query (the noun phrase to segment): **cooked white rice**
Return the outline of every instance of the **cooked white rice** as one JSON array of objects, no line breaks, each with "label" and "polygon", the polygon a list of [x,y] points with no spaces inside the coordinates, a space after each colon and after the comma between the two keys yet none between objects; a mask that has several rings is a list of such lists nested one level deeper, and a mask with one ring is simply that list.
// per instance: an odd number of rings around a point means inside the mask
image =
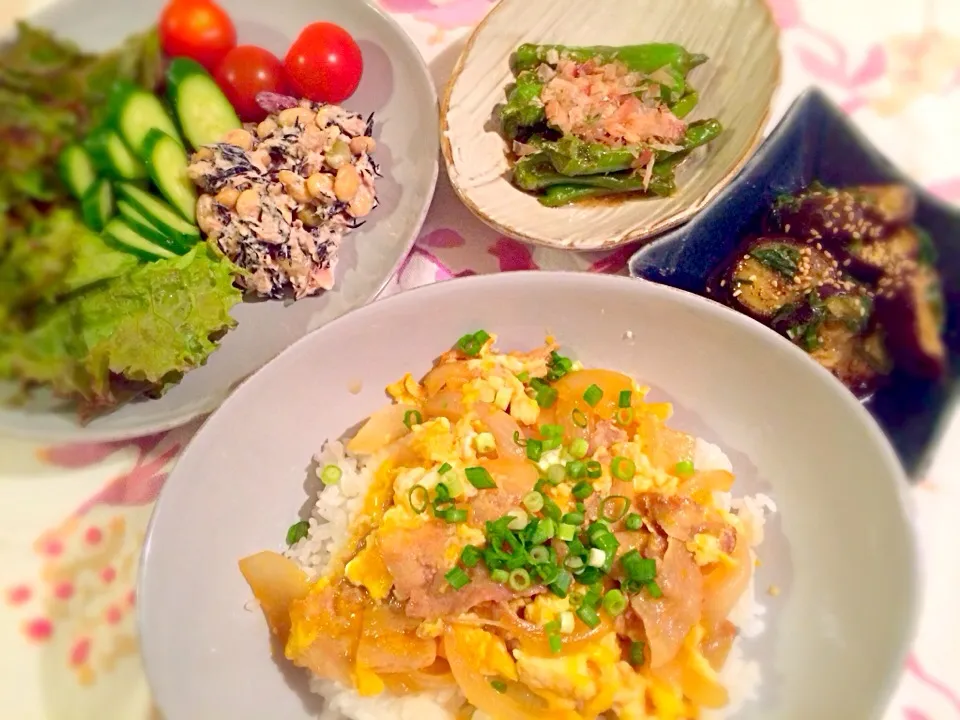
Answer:
[{"label": "cooked white rice", "polygon": [[[329,441],[315,458],[318,469],[333,463],[342,469],[342,477],[337,485],[325,486],[314,476],[308,491],[318,498],[309,518],[308,535],[286,551],[285,555],[295,561],[313,578],[322,574],[348,535],[349,526],[363,505],[365,496],[379,462],[377,457],[360,460],[346,452],[341,441]],[[313,677],[310,684],[311,690],[327,700],[320,720],[452,720],[453,716],[447,709],[458,694],[456,690],[429,692],[400,696],[385,693],[374,697],[362,697],[353,689],[332,681]],[[741,645],[743,637],[754,637],[763,632],[765,608],[757,601],[754,577],[729,618],[740,631],[720,676],[730,695],[730,704],[721,710],[703,710],[702,720],[720,720],[734,714],[747,702],[756,698],[761,680],[759,664],[744,657]],[[716,493],[718,504],[736,513],[747,525],[755,546],[762,542],[765,513],[777,512],[773,499],[761,494],[735,499],[728,493]],[[733,471],[732,464],[724,452],[714,444],[696,439],[694,466],[704,470],[718,469]]]}]

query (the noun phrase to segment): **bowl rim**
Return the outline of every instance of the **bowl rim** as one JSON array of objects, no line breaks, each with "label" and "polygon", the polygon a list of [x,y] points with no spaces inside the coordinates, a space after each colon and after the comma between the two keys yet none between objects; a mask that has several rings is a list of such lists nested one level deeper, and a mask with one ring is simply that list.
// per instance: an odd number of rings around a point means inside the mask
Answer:
[{"label": "bowl rim", "polygon": [[[724,203],[738,193],[744,185],[755,183],[756,167],[762,163],[767,152],[773,145],[782,142],[788,135],[802,130],[799,126],[809,108],[821,108],[846,129],[860,147],[864,147],[884,161],[893,174],[900,178],[896,181],[908,187],[920,200],[946,214],[954,216],[960,223],[960,209],[936,195],[914,177],[907,172],[865,134],[861,128],[819,86],[810,84],[798,93],[780,119],[736,177],[721,192],[714,203],[683,226],[661,235],[633,252],[627,262],[629,277],[650,282],[658,282],[638,272],[635,267],[651,252],[677,244],[686,244],[707,214],[720,212]],[[928,472],[947,433],[951,420],[960,408],[960,389],[948,391],[948,400],[931,433],[929,439],[907,476],[918,481]]]},{"label": "bowl rim", "polygon": [[[731,167],[704,195],[673,215],[662,220],[646,231],[630,233],[610,242],[590,247],[574,247],[539,236],[529,234],[496,221],[483,212],[460,185],[451,171],[454,166],[453,148],[448,135],[449,128],[448,117],[453,91],[463,72],[467,60],[481,32],[492,18],[511,3],[521,0],[500,0],[471,32],[445,86],[440,103],[439,127],[441,152],[450,184],[461,203],[477,218],[500,234],[530,244],[578,253],[613,250],[658,235],[687,222],[709,204],[728,186],[764,140],[764,133],[771,116],[773,103],[782,84],[783,72],[782,54],[779,50],[782,33],[769,4],[763,0],[740,0],[754,3],[759,11],[766,16],[777,41],[774,70],[775,74],[770,100],[745,150]],[[524,191],[514,188],[519,193]]]},{"label": "bowl rim", "polygon": [[[44,431],[33,428],[23,428],[14,424],[2,426],[2,431],[5,436],[18,440],[46,443],[71,442],[95,443],[123,441],[154,434],[165,433],[184,426],[199,418],[207,416],[221,405],[250,377],[285,351],[289,345],[279,351],[276,355],[246,378],[241,378],[228,390],[211,396],[189,408],[154,423],[126,428],[108,428],[91,430],[78,422],[74,427]],[[435,155],[430,167],[429,188],[422,207],[398,258],[373,292],[366,295],[362,303],[338,317],[370,304],[378,299],[406,262],[421,233],[435,198],[440,169],[439,162]],[[373,0],[362,0],[361,5],[381,18],[399,42],[405,45],[426,86],[428,99],[436,110],[439,103],[438,94],[426,60],[411,37],[394,17]],[[21,15],[15,21],[26,21],[46,29],[60,7],[66,4],[81,5],[89,0],[55,0],[47,6]],[[5,32],[0,32],[0,48],[16,38],[16,22]],[[317,329],[315,328],[296,340],[294,344]],[[203,365],[190,372],[202,371]],[[117,409],[128,406],[130,402],[120,405]],[[58,413],[42,413],[47,416]]]},{"label": "bowl rim", "polygon": [[[913,501],[907,476],[890,442],[872,416],[840,382],[799,348],[781,336],[766,333],[763,326],[732,309],[703,297],[666,285],[630,277],[567,271],[519,271],[463,277],[450,282],[458,283],[446,288],[449,282],[433,283],[357,308],[310,332],[251,375],[206,419],[181,453],[180,460],[192,453],[204,452],[199,447],[207,445],[206,435],[215,433],[214,424],[229,413],[244,387],[285,356],[299,351],[300,346],[315,342],[313,336],[330,330],[339,324],[362,323],[367,314],[380,312],[383,303],[397,305],[408,303],[427,305],[469,283],[482,286],[487,284],[493,292],[503,283],[536,289],[537,284],[569,283],[589,292],[590,286],[616,284],[640,293],[662,294],[696,312],[726,319],[744,332],[753,333],[767,342],[780,345],[782,350],[796,357],[831,388],[838,402],[845,404],[858,419],[882,457],[902,528],[906,554],[910,558],[909,585],[906,597],[904,633],[891,654],[889,668],[872,704],[877,712],[882,712],[894,694],[905,663],[916,637],[920,621],[923,569],[919,547],[919,531],[912,512]],[[188,479],[179,480],[185,464],[178,462],[170,473],[152,510],[138,559],[135,588],[138,598],[146,598],[145,590],[158,520],[171,494],[167,490],[175,484],[188,484]],[[151,662],[146,651],[152,631],[148,629],[145,609],[150,601],[138,601],[136,625],[141,641],[141,656],[148,685],[153,688]],[[161,699],[155,696],[155,701],[160,708]]]}]

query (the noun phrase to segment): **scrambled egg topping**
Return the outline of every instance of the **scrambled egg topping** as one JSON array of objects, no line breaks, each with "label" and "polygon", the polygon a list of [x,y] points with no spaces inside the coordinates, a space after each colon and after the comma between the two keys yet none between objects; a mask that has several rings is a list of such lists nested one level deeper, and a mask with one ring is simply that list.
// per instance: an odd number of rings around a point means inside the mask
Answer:
[{"label": "scrambled egg topping", "polygon": [[[647,388],[617,374],[616,405],[582,402],[594,388],[613,380],[566,360],[565,378],[556,383],[552,403],[543,397],[546,380],[559,363],[555,352],[501,354],[493,350],[494,337],[489,337],[472,353],[448,354],[422,382],[408,374],[385,389],[403,412],[403,427],[376,428],[389,443],[368,458],[380,468],[342,551],[344,563],[331,562],[327,575],[289,601],[286,657],[318,674],[352,684],[363,694],[416,691],[423,668],[410,673],[393,668],[390,647],[403,659],[419,655],[437,677],[458,685],[469,701],[489,717],[497,717],[495,707],[514,717],[540,718],[545,711],[560,720],[593,720],[606,712],[624,720],[679,720],[698,717],[700,707],[721,707],[727,696],[705,649],[715,630],[698,622],[680,637],[668,664],[655,668],[633,595],[613,612],[606,597],[597,606],[598,628],[591,629],[581,607],[594,585],[514,597],[508,608],[522,616],[522,630],[496,619],[499,605],[489,603],[436,617],[403,615],[404,602],[412,602],[416,588],[405,587],[395,545],[399,532],[416,533],[426,527],[441,527],[442,538],[427,570],[414,566],[424,584],[442,577],[467,580],[466,591],[487,592],[496,599],[495,574],[479,561],[489,544],[489,527],[473,518],[479,501],[497,497],[492,490],[469,480],[465,470],[515,454],[517,449],[546,438],[543,425],[578,430],[577,414],[591,413],[589,443],[565,441],[536,454],[526,448],[541,508],[551,503],[556,509],[550,532],[588,510],[605,518],[599,499],[621,491],[626,478],[634,494],[682,495],[691,473],[678,470],[692,459],[692,438],[663,428],[672,411],[668,403],[646,403]],[[705,525],[679,544],[707,579],[735,573],[739,561],[723,546],[720,533]],[[741,520],[717,502],[709,486],[696,494],[715,520],[743,533]],[[586,563],[601,570],[597,593],[616,588],[615,565],[592,549]],[[519,529],[539,511],[527,496],[503,510]],[[645,517],[633,527],[623,515],[606,524],[629,538],[651,532],[653,519]],[[367,630],[370,612],[379,607],[394,613],[389,630]],[[597,471],[560,482],[547,481],[551,473],[581,471],[589,462]],[[426,594],[426,603],[459,591],[451,580]],[[439,507],[466,510],[461,521],[439,523]],[[412,555],[427,551],[413,539],[407,551]],[[651,603],[657,596],[651,588],[638,590]],[[510,422],[520,430],[511,437],[503,435]],[[550,584],[535,575],[524,582]],[[488,413],[501,412],[501,420],[492,421]],[[630,467],[629,477],[614,469]],[[573,426],[560,413],[572,413]],[[605,572],[615,581],[602,584]]]}]

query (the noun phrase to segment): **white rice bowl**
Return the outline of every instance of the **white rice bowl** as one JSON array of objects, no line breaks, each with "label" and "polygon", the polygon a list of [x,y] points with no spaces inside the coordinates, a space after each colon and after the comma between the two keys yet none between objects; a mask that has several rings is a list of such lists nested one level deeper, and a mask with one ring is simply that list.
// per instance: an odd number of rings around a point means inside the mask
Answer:
[{"label": "white rice bowl", "polygon": [[[317,469],[332,465],[338,466],[343,474],[336,485],[323,485],[316,473],[311,473],[308,492],[316,501],[308,518],[308,534],[284,552],[286,556],[297,563],[312,580],[320,577],[349,535],[349,529],[362,509],[368,488],[380,463],[379,456],[359,458],[346,451],[342,441],[327,441],[315,459]],[[365,697],[352,688],[335,681],[311,676],[310,690],[326,700],[320,720],[451,720],[455,716],[446,709],[455,700],[462,700],[462,695],[456,689],[400,695],[386,691],[377,696]],[[757,598],[754,573],[745,591],[728,618],[738,629],[738,634],[720,674],[722,683],[729,693],[730,703],[722,709],[701,711],[701,720],[718,720],[734,715],[745,703],[757,698],[761,679],[760,663],[745,659],[742,646],[743,639],[755,637],[763,632],[765,608]],[[756,561],[756,549],[762,542],[766,514],[776,512],[776,503],[765,494],[736,498],[731,493],[715,492],[716,504],[736,514],[747,527],[752,544],[751,557]],[[694,466],[701,470],[723,470],[735,472],[731,461],[719,446],[697,437],[694,454]],[[483,714],[478,711],[473,720],[485,720]]]}]

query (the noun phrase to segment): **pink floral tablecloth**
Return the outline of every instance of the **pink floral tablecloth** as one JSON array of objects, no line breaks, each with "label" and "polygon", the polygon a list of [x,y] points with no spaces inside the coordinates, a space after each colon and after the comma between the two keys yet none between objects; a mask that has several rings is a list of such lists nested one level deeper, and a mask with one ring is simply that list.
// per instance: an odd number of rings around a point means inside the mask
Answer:
[{"label": "pink floral tablecloth", "polygon": [[[153,503],[177,457],[197,427],[196,423],[169,433],[126,442],[91,445],[44,446],[0,438],[0,718],[67,720],[142,719],[156,717],[137,652],[134,583],[139,551]],[[772,122],[776,122],[795,96],[813,82],[824,87],[898,164],[944,198],[960,204],[960,2],[954,0],[770,0],[783,34],[784,75]],[[956,605],[960,571],[955,548],[960,544],[960,419],[957,415],[926,478],[912,492],[923,557],[923,604],[919,633],[885,720],[960,720],[960,622]],[[630,249],[602,255],[580,256],[525,246],[489,231],[461,207],[442,176],[432,210],[413,253],[386,293],[469,274],[528,269],[574,269],[592,272],[623,273]],[[439,87],[445,83],[470,28],[491,8],[494,0],[378,0],[395,15],[421,48]],[[48,0],[0,0],[0,27]],[[816,720],[862,720],[836,717]]]}]

